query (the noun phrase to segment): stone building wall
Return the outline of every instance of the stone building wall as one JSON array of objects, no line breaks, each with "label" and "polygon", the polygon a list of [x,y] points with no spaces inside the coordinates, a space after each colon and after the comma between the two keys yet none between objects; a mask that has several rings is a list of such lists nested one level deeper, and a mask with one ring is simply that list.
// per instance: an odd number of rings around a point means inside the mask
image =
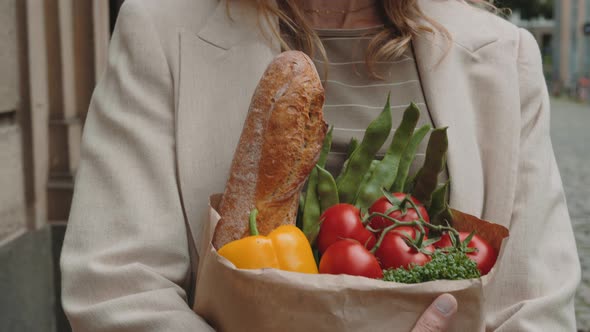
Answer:
[{"label": "stone building wall", "polygon": [[27,169],[25,153],[31,149],[24,138],[27,134],[26,116],[31,113],[28,107],[29,103],[21,85],[27,86],[21,76],[27,65],[27,57],[22,57],[22,38],[26,32],[22,28],[25,22],[20,20],[26,0],[0,0],[0,295],[0,331],[13,332],[56,332],[54,271],[52,259],[51,232],[50,228],[41,224],[37,226],[30,211],[27,196]]},{"label": "stone building wall", "polygon": [[24,231],[26,227],[25,216],[21,131],[17,119],[17,110],[19,103],[18,74],[18,51],[17,40],[15,0],[0,0],[0,244]]},{"label": "stone building wall", "polygon": [[90,98],[98,77],[104,71],[110,34],[122,0],[0,0],[0,295],[0,332],[69,332],[70,328],[61,306],[59,259],[67,222],[79,156],[81,133]]}]

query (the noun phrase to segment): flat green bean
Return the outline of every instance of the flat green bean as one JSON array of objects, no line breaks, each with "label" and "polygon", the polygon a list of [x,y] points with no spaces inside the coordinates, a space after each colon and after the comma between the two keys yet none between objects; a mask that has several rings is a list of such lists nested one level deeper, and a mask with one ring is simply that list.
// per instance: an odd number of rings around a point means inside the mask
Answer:
[{"label": "flat green bean", "polygon": [[352,137],[347,147],[346,158],[346,159],[343,164],[340,172],[336,179],[337,184],[338,183],[345,172],[348,166],[348,162],[353,152],[355,151],[359,144],[358,140],[354,137]]},{"label": "flat green bean", "polygon": [[327,160],[331,147],[333,135],[333,126],[330,126],[330,127],[324,139],[322,147],[319,158],[317,164],[318,165],[324,168],[327,161]]},{"label": "flat green bean", "polygon": [[296,218],[296,226],[301,229],[303,229],[303,215],[305,203],[305,193],[303,192],[301,192],[299,196],[299,201],[298,212]]},{"label": "flat green bean", "polygon": [[444,225],[443,220],[445,219],[450,220],[450,214],[448,202],[448,189],[451,181],[447,181],[442,185],[437,188],[432,194],[432,198],[427,210],[429,216],[432,224],[439,225]]},{"label": "flat green bean", "polygon": [[318,172],[318,176],[317,193],[319,198],[320,206],[320,212],[322,213],[329,208],[339,203],[338,192],[336,184],[334,179],[330,173],[326,170],[318,165],[316,169]]},{"label": "flat green bean", "polygon": [[413,102],[405,111],[401,122],[395,133],[391,143],[383,159],[378,164],[368,180],[360,187],[358,197],[355,203],[359,208],[367,208],[373,204],[378,198],[382,196],[382,189],[391,187],[395,180],[403,153],[412,137],[415,128],[420,116],[420,110]]},{"label": "flat green bean", "polygon": [[359,140],[354,137],[353,136],[350,140],[350,141],[347,148],[346,159],[349,159],[352,154],[356,149],[359,145]]},{"label": "flat green bean", "polygon": [[387,102],[383,110],[379,116],[370,123],[366,130],[362,141],[349,158],[347,167],[342,175],[337,182],[340,201],[343,203],[352,203],[356,196],[360,183],[362,180],[376,154],[387,139],[391,130],[392,122],[389,96]]},{"label": "flat green bean", "polygon": [[[372,160],[370,165],[369,169],[364,176],[359,187],[359,189],[363,187],[366,182],[369,181],[370,178],[378,164],[379,164],[380,160]],[[357,201],[358,197],[358,191],[357,193],[357,197],[355,198],[355,202]]]},{"label": "flat green bean", "polygon": [[415,183],[416,178],[419,173],[420,173],[421,169],[421,167],[418,171],[410,176],[408,176],[405,182],[404,186],[404,190],[403,192],[409,193],[413,192],[413,190]]},{"label": "flat green bean", "polygon": [[434,130],[431,135],[428,144],[424,164],[416,177],[415,184],[412,193],[414,197],[415,197],[426,206],[429,206],[433,192],[436,188],[438,181],[438,176],[444,169],[446,153],[448,148],[447,127]]},{"label": "flat green bean", "polygon": [[405,186],[406,181],[409,173],[410,168],[415,158],[416,152],[420,144],[426,135],[431,129],[431,126],[427,124],[415,131],[410,141],[406,147],[401,158],[399,166],[395,180],[393,184],[390,189],[391,192],[404,192]]},{"label": "flat green bean", "polygon": [[[315,167],[311,172],[308,181],[305,197],[302,219],[302,231],[306,236],[311,245],[314,243],[319,231],[319,219],[321,214],[321,210],[317,192],[318,178],[318,172]],[[324,139],[323,144],[318,162],[321,166],[325,165],[329,151],[330,151],[332,140],[332,129],[331,127]]]}]

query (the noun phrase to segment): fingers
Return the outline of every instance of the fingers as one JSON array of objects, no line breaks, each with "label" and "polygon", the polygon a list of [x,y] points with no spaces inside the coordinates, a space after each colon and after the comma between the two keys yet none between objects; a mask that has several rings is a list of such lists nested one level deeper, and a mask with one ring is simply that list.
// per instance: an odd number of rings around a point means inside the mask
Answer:
[{"label": "fingers", "polygon": [[412,331],[413,332],[442,332],[447,331],[453,316],[457,310],[457,301],[451,294],[443,294],[434,301],[421,316]]}]

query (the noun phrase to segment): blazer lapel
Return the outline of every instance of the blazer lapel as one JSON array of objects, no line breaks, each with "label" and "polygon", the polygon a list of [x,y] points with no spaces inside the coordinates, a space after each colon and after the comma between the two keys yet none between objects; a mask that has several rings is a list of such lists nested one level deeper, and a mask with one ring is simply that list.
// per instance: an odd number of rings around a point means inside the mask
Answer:
[{"label": "blazer lapel", "polygon": [[467,94],[469,90],[462,63],[458,62],[455,48],[447,49],[447,43],[440,35],[432,36],[423,35],[414,39],[413,43],[416,61],[426,102],[433,121],[436,127],[448,127],[449,151],[448,149],[447,167],[451,181],[450,202],[454,208],[476,215],[481,215],[483,211],[483,199],[484,191],[481,159],[477,145],[474,125],[475,119],[473,112],[474,107]]},{"label": "blazer lapel", "polygon": [[[450,204],[457,209],[508,226],[510,222],[516,179],[516,160],[520,127],[518,113],[519,106],[517,77],[503,76],[500,65],[492,61],[482,61],[485,57],[479,53],[487,51],[495,41],[496,35],[483,30],[476,35],[452,23],[457,14],[470,20],[473,12],[462,15],[456,11],[465,10],[467,5],[460,2],[423,0],[420,4],[423,11],[434,20],[444,24],[454,38],[451,42],[441,34],[424,34],[414,38],[413,43],[417,65],[425,98],[436,127],[448,127],[449,146],[447,164],[451,181]],[[501,48],[489,52],[503,58],[508,58]]]},{"label": "blazer lapel", "polygon": [[209,194],[223,192],[229,169],[228,160],[232,160],[235,147],[238,142],[247,113],[251,97],[259,80],[267,65],[276,54],[276,47],[262,34],[253,8],[232,0],[230,9],[231,19],[227,16],[226,1],[221,1],[200,32],[196,35],[192,32],[184,30],[180,32],[180,59],[177,104],[177,150],[179,183],[185,212],[198,248],[201,222],[207,218],[206,214]]},{"label": "blazer lapel", "polygon": [[254,5],[249,5],[241,1],[233,1],[221,0],[218,5],[208,20],[205,26],[198,32],[198,36],[201,40],[223,49],[228,50],[236,46],[252,43],[259,44],[265,44],[265,48],[270,48],[276,51],[280,50],[280,45],[278,41],[272,37],[272,31],[278,28],[278,20],[275,18],[269,22],[263,17],[259,16],[257,9]]}]

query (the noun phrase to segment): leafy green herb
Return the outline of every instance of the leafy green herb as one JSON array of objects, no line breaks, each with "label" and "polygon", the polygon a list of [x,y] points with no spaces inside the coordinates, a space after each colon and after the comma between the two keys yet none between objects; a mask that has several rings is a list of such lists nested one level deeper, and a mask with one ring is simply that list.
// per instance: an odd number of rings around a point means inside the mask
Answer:
[{"label": "leafy green herb", "polygon": [[468,258],[464,252],[455,249],[448,252],[437,250],[433,253],[431,261],[422,266],[412,265],[409,270],[402,268],[393,269],[384,271],[384,281],[390,281],[402,283],[418,283],[436,280],[457,280],[479,278],[480,273],[475,262]]}]

